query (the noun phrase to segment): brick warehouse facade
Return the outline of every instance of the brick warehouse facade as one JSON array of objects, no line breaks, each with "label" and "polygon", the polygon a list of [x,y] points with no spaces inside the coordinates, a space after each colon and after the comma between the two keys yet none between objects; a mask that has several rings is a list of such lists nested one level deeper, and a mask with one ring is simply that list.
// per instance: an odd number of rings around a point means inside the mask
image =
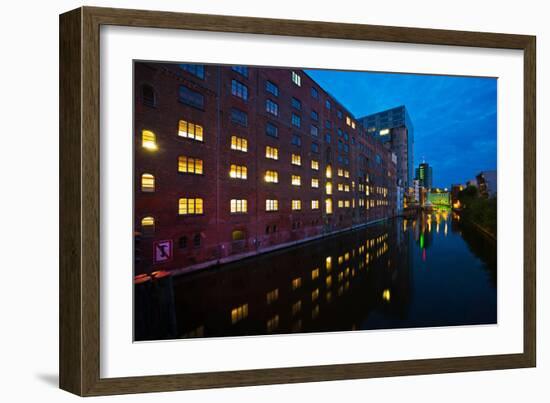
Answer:
[{"label": "brick warehouse facade", "polygon": [[281,247],[393,216],[396,211],[396,166],[389,151],[360,125],[349,111],[301,70],[236,66],[198,65],[138,62],[134,66],[135,106],[134,183],[135,275],[160,270],[173,270],[202,267]]}]

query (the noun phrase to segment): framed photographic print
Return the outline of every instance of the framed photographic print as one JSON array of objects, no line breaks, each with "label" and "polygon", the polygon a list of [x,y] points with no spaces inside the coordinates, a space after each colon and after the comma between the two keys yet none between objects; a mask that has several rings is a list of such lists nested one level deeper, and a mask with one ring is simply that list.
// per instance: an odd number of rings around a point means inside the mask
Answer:
[{"label": "framed photographic print", "polygon": [[535,37],[531,36],[83,7],[60,16],[60,387],[83,396],[529,367],[535,366]]}]

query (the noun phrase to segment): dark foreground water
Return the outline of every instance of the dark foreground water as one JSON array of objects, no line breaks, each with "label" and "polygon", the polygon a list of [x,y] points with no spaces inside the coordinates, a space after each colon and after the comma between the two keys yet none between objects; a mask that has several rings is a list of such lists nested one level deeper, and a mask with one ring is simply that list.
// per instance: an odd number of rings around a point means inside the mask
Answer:
[{"label": "dark foreground water", "polygon": [[142,323],[136,315],[136,340],[172,338],[236,336],[284,333],[338,331],[487,324],[495,324],[497,317],[496,263],[496,244],[474,229],[461,223],[451,212],[442,211],[409,219],[396,219],[333,237],[192,274],[173,278],[161,301],[170,300],[169,307],[162,308],[164,318],[154,325]]}]

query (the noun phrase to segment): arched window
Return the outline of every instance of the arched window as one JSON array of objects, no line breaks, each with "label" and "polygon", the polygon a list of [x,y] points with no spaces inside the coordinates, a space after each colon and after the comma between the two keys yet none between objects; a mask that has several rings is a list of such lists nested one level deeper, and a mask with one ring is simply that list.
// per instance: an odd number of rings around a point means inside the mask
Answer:
[{"label": "arched window", "polygon": [[155,133],[149,130],[142,130],[142,147],[149,150],[157,150],[156,137]]},{"label": "arched window", "polygon": [[326,214],[332,214],[333,212],[333,205],[332,200],[331,198],[327,198],[325,201],[325,206]]},{"label": "arched window", "polygon": [[327,182],[325,186],[326,192],[327,195],[331,195],[332,193],[332,184],[331,182]]},{"label": "arched window", "polygon": [[155,92],[152,86],[145,83],[142,87],[142,98],[143,102],[145,105],[154,107],[156,105],[156,101]]},{"label": "arched window", "polygon": [[201,236],[200,234],[196,234],[193,239],[194,246],[196,247],[200,247],[201,243]]},{"label": "arched window", "polygon": [[180,249],[185,249],[187,246],[187,237],[185,236],[181,236],[178,241],[178,245]]},{"label": "arched window", "polygon": [[155,179],[154,175],[147,173],[143,173],[141,179],[141,187],[143,192],[154,192],[155,190]]},{"label": "arched window", "polygon": [[327,165],[326,170],[326,178],[332,178],[332,170],[331,165]]},{"label": "arched window", "polygon": [[141,219],[141,225],[142,233],[145,235],[154,233],[155,227],[155,221],[154,217],[151,216],[147,216]]}]

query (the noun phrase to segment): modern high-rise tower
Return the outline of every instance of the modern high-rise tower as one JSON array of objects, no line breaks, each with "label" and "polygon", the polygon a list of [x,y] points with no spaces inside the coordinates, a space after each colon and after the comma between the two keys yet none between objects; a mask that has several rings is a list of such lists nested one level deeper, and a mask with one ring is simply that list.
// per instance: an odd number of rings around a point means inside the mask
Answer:
[{"label": "modern high-rise tower", "polygon": [[414,130],[412,122],[405,106],[403,105],[397,107],[370,115],[360,118],[359,120],[369,133],[379,138],[397,157],[397,175],[400,182],[401,186],[407,187],[412,186],[414,161],[413,149],[414,139]]},{"label": "modern high-rise tower", "polygon": [[431,189],[433,182],[433,176],[432,167],[428,163],[424,162],[420,164],[417,169],[416,167],[415,179],[419,180],[421,186],[425,187],[427,189]]}]

